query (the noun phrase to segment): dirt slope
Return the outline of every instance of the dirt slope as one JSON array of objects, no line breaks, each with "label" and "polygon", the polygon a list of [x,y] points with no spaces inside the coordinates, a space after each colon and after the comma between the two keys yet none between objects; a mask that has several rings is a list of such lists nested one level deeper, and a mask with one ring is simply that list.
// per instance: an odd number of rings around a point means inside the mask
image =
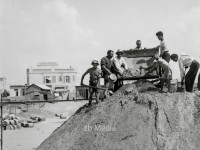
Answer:
[{"label": "dirt slope", "polygon": [[152,84],[148,83],[140,83],[125,85],[111,97],[98,105],[95,105],[90,108],[82,107],[69,119],[38,147],[37,150],[113,150],[196,150],[200,149],[200,144],[198,143],[200,139],[199,126],[199,99],[198,94],[184,93],[160,94]]}]

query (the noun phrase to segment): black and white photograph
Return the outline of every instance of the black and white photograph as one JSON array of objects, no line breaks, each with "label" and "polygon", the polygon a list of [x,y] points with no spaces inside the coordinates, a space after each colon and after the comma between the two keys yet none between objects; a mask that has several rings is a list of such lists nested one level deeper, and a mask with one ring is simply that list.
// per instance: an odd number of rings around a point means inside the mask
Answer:
[{"label": "black and white photograph", "polygon": [[200,0],[89,0],[0,0],[0,127],[0,150],[200,150],[200,37]]}]

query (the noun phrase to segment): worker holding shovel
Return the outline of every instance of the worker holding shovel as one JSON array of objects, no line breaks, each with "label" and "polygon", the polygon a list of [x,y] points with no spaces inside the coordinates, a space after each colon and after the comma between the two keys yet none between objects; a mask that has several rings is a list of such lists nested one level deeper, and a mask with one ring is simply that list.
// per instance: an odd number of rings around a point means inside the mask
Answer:
[{"label": "worker holding shovel", "polygon": [[142,67],[143,69],[148,70],[148,74],[151,73],[151,72],[159,67],[161,67],[163,71],[163,72],[160,78],[161,88],[161,92],[163,92],[163,89],[165,81],[167,82],[168,92],[171,92],[171,82],[170,84],[172,77],[172,72],[170,68],[169,63],[165,60],[161,58],[157,55],[156,56],[155,54],[154,59],[157,61],[153,63],[153,65],[146,68]]},{"label": "worker holding shovel", "polygon": [[88,106],[91,106],[92,102],[93,95],[95,92],[96,98],[96,103],[99,103],[100,89],[99,90],[100,86],[100,79],[102,75],[102,73],[100,69],[98,67],[99,63],[98,60],[93,60],[91,64],[93,65],[93,67],[88,69],[82,76],[81,81],[81,85],[84,86],[83,81],[83,80],[85,76],[85,75],[89,74],[90,75],[89,86],[89,90],[90,94]]}]

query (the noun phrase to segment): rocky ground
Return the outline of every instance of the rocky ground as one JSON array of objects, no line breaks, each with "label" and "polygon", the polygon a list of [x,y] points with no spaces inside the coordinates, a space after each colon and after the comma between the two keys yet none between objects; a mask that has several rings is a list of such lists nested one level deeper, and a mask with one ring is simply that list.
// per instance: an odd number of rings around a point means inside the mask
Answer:
[{"label": "rocky ground", "polygon": [[160,93],[156,87],[150,83],[146,82],[137,82],[137,84],[129,84],[125,85],[113,95],[98,105],[93,105],[90,109],[83,105],[79,110],[48,137],[36,150],[196,150],[200,149],[200,97],[200,93],[196,92],[197,93]]}]

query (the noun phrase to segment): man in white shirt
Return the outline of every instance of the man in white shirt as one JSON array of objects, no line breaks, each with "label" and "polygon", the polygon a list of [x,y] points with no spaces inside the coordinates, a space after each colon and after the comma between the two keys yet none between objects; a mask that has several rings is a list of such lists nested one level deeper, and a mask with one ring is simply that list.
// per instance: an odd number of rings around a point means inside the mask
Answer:
[{"label": "man in white shirt", "polygon": [[116,54],[117,56],[113,58],[112,63],[112,73],[113,71],[116,75],[118,79],[117,80],[115,83],[114,88],[114,92],[120,88],[123,84],[123,81],[119,80],[119,78],[123,78],[124,77],[123,72],[124,74],[124,71],[128,69],[128,67],[125,61],[122,57],[123,53],[123,51],[119,50],[117,50]]},{"label": "man in white shirt", "polygon": [[[179,55],[175,54],[173,54],[169,57],[175,62],[178,62],[179,64],[181,80],[181,85],[183,85],[184,77],[185,79],[185,87],[187,92],[192,92],[193,90],[194,83],[199,67],[199,62],[197,61],[192,57],[186,54]],[[189,67],[189,70],[185,76],[185,72],[188,67]]]}]

